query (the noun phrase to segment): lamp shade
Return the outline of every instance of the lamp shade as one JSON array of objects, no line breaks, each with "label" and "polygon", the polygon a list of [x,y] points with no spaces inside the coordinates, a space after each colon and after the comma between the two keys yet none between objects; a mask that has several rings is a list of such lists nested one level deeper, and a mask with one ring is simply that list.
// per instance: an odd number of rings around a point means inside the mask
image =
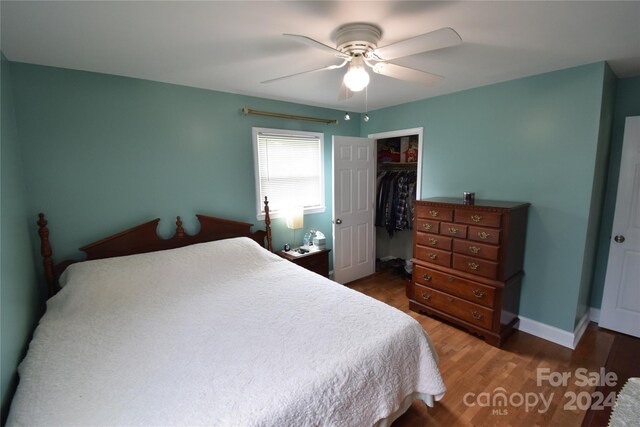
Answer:
[{"label": "lamp shade", "polygon": [[294,229],[294,230],[303,228],[304,224],[304,210],[302,206],[297,206],[289,209],[286,216],[286,224],[289,229]]}]

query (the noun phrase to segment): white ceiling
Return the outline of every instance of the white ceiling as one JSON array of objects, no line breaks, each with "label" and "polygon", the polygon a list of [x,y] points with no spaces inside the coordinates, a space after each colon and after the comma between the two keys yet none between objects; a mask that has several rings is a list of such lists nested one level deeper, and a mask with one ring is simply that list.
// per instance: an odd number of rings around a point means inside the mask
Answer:
[{"label": "white ceiling", "polygon": [[[525,1],[498,2],[310,1],[112,2],[3,1],[1,5],[1,47],[8,60],[119,75],[352,111],[371,110],[526,76],[604,60],[608,60],[617,77],[640,76],[640,1],[617,2],[569,1],[559,2]],[[337,95],[344,70],[323,71],[263,85],[263,80],[322,67],[339,61],[322,51],[283,37],[282,33],[302,34],[334,47],[332,35],[339,26],[351,22],[375,23],[383,29],[382,46],[443,27],[453,27],[463,39],[463,45],[403,58],[393,62],[444,76],[446,80],[434,87],[424,87],[373,74],[366,106],[364,91],[345,101],[337,101]]]}]

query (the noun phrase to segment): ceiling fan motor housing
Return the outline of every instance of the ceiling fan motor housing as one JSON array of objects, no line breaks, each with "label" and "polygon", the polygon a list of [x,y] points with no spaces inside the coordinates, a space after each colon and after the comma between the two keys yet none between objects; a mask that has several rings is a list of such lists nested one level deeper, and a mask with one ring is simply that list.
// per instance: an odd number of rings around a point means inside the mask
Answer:
[{"label": "ceiling fan motor housing", "polygon": [[377,48],[377,44],[381,38],[382,32],[380,28],[372,24],[358,23],[353,24],[348,24],[341,27],[336,31],[336,38],[337,50],[353,56],[360,55]]}]

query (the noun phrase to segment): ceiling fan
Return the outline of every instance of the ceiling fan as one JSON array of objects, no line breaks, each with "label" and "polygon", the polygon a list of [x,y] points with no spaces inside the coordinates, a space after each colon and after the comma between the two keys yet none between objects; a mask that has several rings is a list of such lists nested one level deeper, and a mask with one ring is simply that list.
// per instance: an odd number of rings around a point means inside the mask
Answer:
[{"label": "ceiling fan", "polygon": [[293,34],[284,34],[286,37],[319,49],[340,59],[341,63],[267,80],[260,83],[269,83],[313,72],[338,69],[348,66],[347,72],[344,76],[338,99],[343,100],[350,98],[356,92],[363,90],[368,84],[370,79],[367,71],[368,67],[375,73],[405,81],[430,86],[442,81],[443,77],[438,75],[395,64],[391,61],[399,58],[443,48],[455,46],[461,44],[462,40],[456,31],[451,28],[443,28],[407,39],[382,47],[377,46],[383,31],[376,25],[365,23],[350,23],[339,28],[336,33],[336,49],[306,36]]}]

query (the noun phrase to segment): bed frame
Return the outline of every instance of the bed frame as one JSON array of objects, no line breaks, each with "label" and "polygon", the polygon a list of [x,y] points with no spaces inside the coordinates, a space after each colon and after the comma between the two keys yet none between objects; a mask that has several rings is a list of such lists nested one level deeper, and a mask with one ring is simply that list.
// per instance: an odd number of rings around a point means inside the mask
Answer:
[{"label": "bed frame", "polygon": [[[272,252],[272,240],[270,224],[269,203],[266,196],[264,201],[265,221],[265,230],[250,231],[254,224],[245,223],[198,214],[197,217],[201,227],[199,232],[193,236],[188,234],[184,231],[180,215],[176,220],[176,232],[170,239],[163,239],[158,236],[156,231],[160,219],[158,218],[81,247],[80,250],[86,253],[86,260],[92,260],[150,252],[177,248],[194,244],[236,237],[248,237],[254,240],[262,246],[266,243],[266,248]],[[60,276],[69,265],[80,261],[74,260],[66,260],[57,264],[53,262],[51,246],[49,240],[49,232],[44,214],[40,212],[38,222],[41,250],[48,294],[49,299],[60,290],[58,280]]]}]

